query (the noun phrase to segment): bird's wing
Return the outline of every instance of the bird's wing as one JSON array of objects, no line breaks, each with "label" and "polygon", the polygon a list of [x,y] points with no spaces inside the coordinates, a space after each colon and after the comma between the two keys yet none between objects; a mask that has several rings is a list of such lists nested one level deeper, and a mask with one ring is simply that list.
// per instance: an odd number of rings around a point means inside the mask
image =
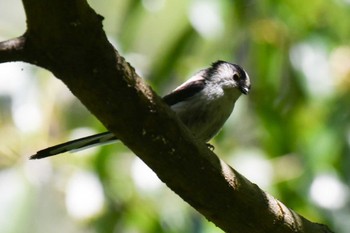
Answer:
[{"label": "bird's wing", "polygon": [[199,72],[199,73],[181,85],[173,91],[167,95],[163,97],[163,100],[170,106],[185,100],[190,97],[194,95],[200,91],[205,87],[205,79],[202,74],[202,72]]},{"label": "bird's wing", "polygon": [[50,147],[47,148],[39,151],[34,155],[31,156],[30,159],[39,159],[51,156],[70,151],[75,151],[84,149],[97,145],[101,145],[111,143],[116,141],[118,139],[110,132],[103,132],[105,133],[101,133],[74,140],[70,141]]}]

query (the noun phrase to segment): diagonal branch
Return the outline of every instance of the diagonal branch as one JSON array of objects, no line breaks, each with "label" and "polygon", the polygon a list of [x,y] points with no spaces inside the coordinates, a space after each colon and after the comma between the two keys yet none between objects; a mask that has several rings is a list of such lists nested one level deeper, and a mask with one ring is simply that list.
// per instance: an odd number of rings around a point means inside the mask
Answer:
[{"label": "diagonal branch", "polygon": [[249,181],[221,160],[202,143],[197,142],[169,108],[162,101],[138,76],[133,69],[113,48],[102,29],[101,17],[90,8],[85,0],[51,0],[49,5],[45,0],[23,0],[27,18],[28,29],[22,43],[26,46],[20,46],[13,42],[3,42],[2,47],[13,51],[12,57],[5,52],[0,53],[0,61],[21,60],[33,62],[53,72],[57,78],[61,79],[82,103],[112,132],[150,167],[154,170],[163,182],[208,219],[227,232],[252,233],[324,233],[331,232],[325,226],[311,222],[289,209],[279,201],[264,192],[257,186]]}]

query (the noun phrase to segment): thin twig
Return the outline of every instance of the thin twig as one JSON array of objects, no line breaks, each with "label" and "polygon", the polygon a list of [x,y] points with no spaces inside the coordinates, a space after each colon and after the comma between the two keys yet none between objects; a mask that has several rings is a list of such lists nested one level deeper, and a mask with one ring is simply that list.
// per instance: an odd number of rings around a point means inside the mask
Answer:
[{"label": "thin twig", "polygon": [[0,63],[10,62],[17,61],[26,61],[27,56],[26,55],[25,50],[26,38],[25,36],[21,36],[16,38],[10,39],[6,41],[0,42]]}]

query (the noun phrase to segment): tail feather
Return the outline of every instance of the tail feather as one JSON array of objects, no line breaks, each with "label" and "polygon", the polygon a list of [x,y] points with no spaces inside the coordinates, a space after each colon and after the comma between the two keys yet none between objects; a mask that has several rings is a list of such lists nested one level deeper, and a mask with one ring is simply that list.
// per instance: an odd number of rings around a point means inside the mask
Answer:
[{"label": "tail feather", "polygon": [[116,141],[117,139],[112,132],[105,132],[103,133],[97,134],[78,139],[70,141],[50,147],[47,148],[39,151],[34,155],[30,156],[30,159],[39,159],[55,155],[66,152],[72,151],[76,151],[80,150],[99,145],[102,145],[112,143]]}]

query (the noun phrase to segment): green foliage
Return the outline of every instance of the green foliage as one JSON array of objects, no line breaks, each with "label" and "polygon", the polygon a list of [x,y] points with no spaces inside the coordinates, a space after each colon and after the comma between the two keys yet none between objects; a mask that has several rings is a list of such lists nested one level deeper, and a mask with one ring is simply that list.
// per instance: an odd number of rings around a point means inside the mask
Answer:
[{"label": "green foliage", "polygon": [[[252,81],[252,94],[240,98],[233,114],[222,131],[213,141],[215,152],[252,181],[278,198],[288,206],[311,220],[328,224],[336,232],[347,232],[349,215],[350,145],[350,54],[349,39],[350,2],[346,0],[277,1],[207,0],[177,1],[155,0],[103,1],[91,0],[90,4],[97,12],[105,17],[104,28],[113,44],[160,95],[165,94],[196,71],[219,59],[241,64],[248,72]],[[100,123],[72,96],[66,88],[46,71],[20,63],[0,65],[0,190],[0,216],[7,222],[0,221],[1,232],[25,232],[29,229],[40,232],[222,232],[204,219],[143,167],[134,155],[120,143],[73,154],[63,155],[41,161],[27,161],[28,156],[41,148],[73,138],[104,130]],[[25,28],[24,23],[17,20],[18,14],[23,14],[21,8],[8,0],[0,9],[0,39],[4,40],[19,35],[18,28]],[[80,191],[71,187],[75,180],[82,185]],[[11,10],[11,14],[3,13]]]}]

